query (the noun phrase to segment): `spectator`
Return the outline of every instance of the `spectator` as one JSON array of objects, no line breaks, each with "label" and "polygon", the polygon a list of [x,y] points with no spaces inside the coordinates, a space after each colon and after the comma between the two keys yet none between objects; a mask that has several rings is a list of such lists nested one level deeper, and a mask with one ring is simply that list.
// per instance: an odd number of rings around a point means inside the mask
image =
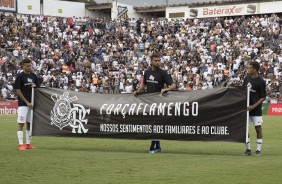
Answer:
[{"label": "spectator", "polygon": [[126,93],[132,93],[133,92],[133,88],[131,84],[130,83],[126,83],[125,90]]},{"label": "spectator", "polygon": [[7,91],[6,87],[3,86],[1,92],[3,100],[7,99],[8,95],[8,89]]},{"label": "spectator", "polygon": [[[1,16],[5,14],[1,12],[0,46],[3,50],[0,54],[0,88],[14,82],[16,74],[20,72],[18,59],[29,58],[33,61],[32,65],[34,72],[38,73],[39,80],[42,86],[55,87],[73,90],[78,90],[82,88],[83,78],[86,83],[85,88],[92,93],[93,85],[86,81],[91,81],[96,87],[95,91],[103,93],[119,93],[124,91],[127,82],[132,83],[134,91],[138,88],[145,70],[150,66],[150,55],[157,50],[161,55],[161,68],[167,71],[182,90],[185,82],[192,89],[209,89],[223,85],[237,85],[242,82],[246,74],[246,67],[251,60],[258,61],[261,67],[260,72],[266,82],[271,81],[267,92],[268,96],[275,96],[281,84],[281,77],[282,55],[281,51],[282,41],[279,35],[281,31],[280,18],[274,14],[269,17],[261,15],[198,19],[175,20],[169,21],[165,19],[130,19],[123,21],[116,19],[106,21],[103,17],[94,19],[71,17],[67,18],[36,15],[32,18],[28,15],[20,15],[14,14]],[[8,90],[9,94],[14,95],[14,90]],[[117,73],[112,80],[111,76],[113,72]]]}]

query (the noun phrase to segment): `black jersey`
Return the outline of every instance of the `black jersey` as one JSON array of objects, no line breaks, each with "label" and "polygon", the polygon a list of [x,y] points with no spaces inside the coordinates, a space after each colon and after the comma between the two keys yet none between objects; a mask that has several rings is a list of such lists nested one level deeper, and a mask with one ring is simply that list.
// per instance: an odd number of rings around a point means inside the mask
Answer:
[{"label": "black jersey", "polygon": [[148,93],[159,92],[164,88],[164,84],[169,85],[171,85],[173,82],[171,77],[167,72],[167,71],[160,69],[160,68],[154,71],[153,72],[152,68],[149,68],[149,69],[145,71],[144,78],[144,84],[147,85],[147,91]]},{"label": "black jersey", "polygon": [[[21,73],[17,75],[15,83],[15,89],[20,89],[23,95],[26,99],[27,101],[31,102],[32,84],[34,83],[37,87],[39,86],[38,81],[38,80],[37,76],[33,73],[27,74],[23,72],[21,72]],[[24,103],[20,97],[18,97],[18,106],[27,106],[25,102]]]},{"label": "black jersey", "polygon": [[[251,76],[247,76],[244,81],[243,86],[247,87],[248,83],[252,84],[251,85],[250,96],[250,105],[251,105],[255,104],[258,100],[262,98],[266,98],[266,83],[261,77],[253,78]],[[262,116],[262,104],[261,104],[256,107],[256,108],[251,111],[250,112],[250,116]]]}]

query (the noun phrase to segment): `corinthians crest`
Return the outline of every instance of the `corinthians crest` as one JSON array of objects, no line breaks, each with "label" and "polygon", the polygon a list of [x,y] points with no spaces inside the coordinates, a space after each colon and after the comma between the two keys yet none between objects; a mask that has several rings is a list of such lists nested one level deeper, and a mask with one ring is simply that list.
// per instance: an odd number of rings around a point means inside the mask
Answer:
[{"label": "corinthians crest", "polygon": [[83,105],[77,104],[73,104],[73,108],[71,105],[71,102],[78,100],[76,96],[70,98],[68,92],[64,92],[58,99],[58,94],[53,94],[51,97],[55,104],[53,108],[53,110],[51,110],[51,125],[54,125],[58,127],[59,127],[61,131],[64,127],[68,126],[72,127],[72,133],[87,133],[88,129],[84,127],[87,123],[88,119],[85,119],[86,114],[90,114],[90,109],[85,109]]}]

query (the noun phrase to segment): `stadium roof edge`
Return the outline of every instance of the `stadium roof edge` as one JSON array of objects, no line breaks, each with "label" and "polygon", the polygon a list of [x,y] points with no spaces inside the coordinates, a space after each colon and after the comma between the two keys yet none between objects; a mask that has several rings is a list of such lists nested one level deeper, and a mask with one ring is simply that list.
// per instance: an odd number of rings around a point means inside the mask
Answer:
[{"label": "stadium roof edge", "polygon": [[[164,11],[162,10],[166,7],[177,7],[181,6],[198,7],[214,5],[227,5],[239,3],[251,3],[262,2],[259,0],[217,0],[211,0],[208,2],[198,2],[186,3],[170,4],[166,5],[144,6],[133,6],[134,9],[138,11],[146,11],[147,13],[147,10],[160,11]],[[112,3],[100,3],[94,2],[96,3],[88,3],[87,2],[86,7],[88,10],[92,10],[111,9],[112,7]],[[273,0],[264,0],[264,2],[271,1]],[[160,10],[156,10],[159,8],[160,8]]]},{"label": "stadium roof edge", "polygon": [[112,7],[112,3],[89,3],[85,5],[86,9],[91,10],[98,10],[107,9],[111,9]]},{"label": "stadium roof edge", "polygon": [[[173,4],[169,4],[168,7],[177,7],[181,6],[198,7],[204,6],[217,5],[224,5],[228,4],[245,3],[254,3],[254,1],[250,0],[236,0],[232,1],[228,0],[223,0],[221,1],[217,1],[201,2],[183,3]],[[151,7],[155,8],[160,7],[166,7],[166,5],[158,5],[156,6],[133,6],[134,9],[145,9],[149,7],[149,8]]]}]

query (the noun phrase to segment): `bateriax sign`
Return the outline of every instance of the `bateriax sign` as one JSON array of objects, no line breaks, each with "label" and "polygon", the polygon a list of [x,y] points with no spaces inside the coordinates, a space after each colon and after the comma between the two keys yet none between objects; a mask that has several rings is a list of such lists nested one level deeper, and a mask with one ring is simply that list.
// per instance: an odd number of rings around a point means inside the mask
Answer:
[{"label": "bateriax sign", "polygon": [[200,18],[210,17],[227,16],[245,15],[248,14],[256,14],[257,12],[257,6],[254,4],[240,4],[242,5],[237,5],[221,6],[205,7],[197,8],[193,8],[189,9],[190,15],[191,18],[195,17]]},{"label": "bateriax sign", "polygon": [[161,96],[157,93],[142,94],[136,97],[131,94],[97,94],[67,91],[59,89],[43,88],[36,88],[35,93],[34,114],[32,134],[35,136],[52,136],[75,137],[109,138],[122,139],[152,139],[198,141],[222,141],[245,142],[246,132],[246,99],[247,94],[246,89],[240,88],[218,88],[210,90],[191,91],[187,92],[171,91],[166,96]]},{"label": "bateriax sign", "polygon": [[241,13],[244,7],[240,6],[234,6],[230,7],[226,7],[212,8],[203,8],[203,15],[234,15],[236,13]]}]

